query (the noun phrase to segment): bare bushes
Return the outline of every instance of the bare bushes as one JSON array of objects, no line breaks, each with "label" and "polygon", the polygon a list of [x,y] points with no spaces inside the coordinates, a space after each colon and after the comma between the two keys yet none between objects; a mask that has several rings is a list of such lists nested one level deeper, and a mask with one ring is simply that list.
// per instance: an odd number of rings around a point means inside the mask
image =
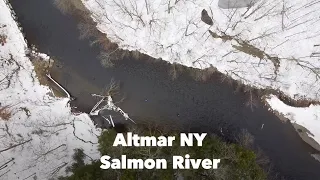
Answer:
[{"label": "bare bushes", "polygon": [[191,74],[193,78],[197,81],[201,81],[204,82],[210,79],[210,78],[213,74],[217,72],[217,69],[215,67],[211,66],[211,67],[206,68],[202,70],[192,70]]},{"label": "bare bushes", "polygon": [[94,37],[95,36],[97,31],[96,28],[95,24],[90,23],[86,23],[82,22],[78,24],[78,28],[80,35],[79,34],[79,39],[86,39],[92,37]]},{"label": "bare bushes", "polygon": [[82,2],[80,1],[82,0],[54,0],[54,3],[57,8],[63,13],[66,14],[70,13],[71,14],[76,12],[77,11],[83,12],[87,12],[87,11]]},{"label": "bare bushes", "polygon": [[32,59],[32,61],[31,61],[34,67],[34,71],[36,75],[36,76],[39,81],[41,85],[47,85],[49,84],[46,75],[48,72],[49,67],[50,69],[49,61],[46,61],[40,58],[41,59],[37,58],[34,58],[36,59]]},{"label": "bare bushes", "polygon": [[244,104],[252,110],[250,111],[254,111],[254,109],[258,106],[259,102],[256,97],[255,97],[251,88],[249,87],[247,88],[250,88],[248,92],[249,92],[249,97],[246,103]]},{"label": "bare bushes", "polygon": [[135,50],[136,51],[130,51],[131,58],[132,57],[136,59],[140,59],[141,57],[141,53],[139,51]]},{"label": "bare bushes", "polygon": [[72,1],[75,1],[73,0],[54,0],[54,3],[57,8],[63,13],[65,13],[63,14],[69,13],[73,11],[73,6],[74,8]]},{"label": "bare bushes", "polygon": [[268,165],[270,169],[270,160],[267,156],[262,150],[263,149],[258,148],[255,152],[256,152],[256,160],[257,164],[258,164],[263,167],[268,167]]},{"label": "bare bushes", "polygon": [[254,142],[254,137],[246,130],[242,129],[237,139],[238,143],[242,146],[247,148],[251,148]]},{"label": "bare bushes", "polygon": [[114,67],[114,63],[112,61],[114,60],[112,54],[114,52],[109,52],[111,53],[103,51],[98,55],[98,59],[99,59],[102,66],[106,68],[109,68]]},{"label": "bare bushes", "polygon": [[242,129],[237,138],[238,139],[236,139],[240,146],[245,147],[245,148],[254,150],[256,157],[256,163],[265,169],[265,170],[270,171],[271,166],[270,165],[270,161],[266,154],[258,147],[259,148],[254,148],[253,143],[254,145],[254,136],[250,134],[247,130],[243,129]]},{"label": "bare bushes", "polygon": [[[49,84],[48,81],[46,74],[48,74],[54,62],[54,60],[49,58],[49,57],[42,56],[35,47],[31,47],[31,48],[27,54],[27,55],[31,62],[34,68],[33,70],[35,73],[36,77],[39,81],[41,85],[47,85]],[[35,80],[32,74],[32,77],[33,81]]]},{"label": "bare bushes", "polygon": [[11,118],[12,114],[11,109],[10,111],[10,106],[5,106],[1,107],[0,105],[0,119],[7,121]]},{"label": "bare bushes", "polygon": [[0,34],[0,45],[4,46],[4,45],[6,42],[7,36],[2,34]]},{"label": "bare bushes", "polygon": [[171,76],[172,80],[176,80],[179,75],[183,70],[183,66],[179,64],[175,63],[173,63],[170,70],[169,71],[169,75]]},{"label": "bare bushes", "polygon": [[145,59],[145,55],[141,53],[138,51],[131,51],[119,49],[118,47],[113,47],[111,48],[105,48],[106,50],[110,50],[108,51],[101,51],[99,55],[98,54],[98,59],[99,59],[102,66],[106,68],[111,68],[115,66],[114,62],[121,59],[128,58],[133,59],[131,58],[138,59]]},{"label": "bare bushes", "polygon": [[[115,51],[112,53],[113,55],[116,51],[118,56],[119,55],[123,56],[123,54],[129,54],[121,50],[121,55],[119,52],[118,45],[114,43],[111,42],[106,36],[106,34],[101,33],[96,27],[96,23],[86,20],[82,20],[77,26],[77,27],[79,31],[79,39],[81,40],[88,39],[90,42],[90,46],[98,45],[102,50],[101,53],[101,55],[106,53],[107,52],[103,52],[103,50],[106,51],[111,51],[109,52]],[[110,53],[107,53],[107,54],[111,54]]]},{"label": "bare bushes", "polygon": [[118,94],[120,90],[120,83],[115,81],[113,78],[110,81],[110,82],[106,88],[105,88],[106,90],[104,94],[106,96],[114,96]]}]

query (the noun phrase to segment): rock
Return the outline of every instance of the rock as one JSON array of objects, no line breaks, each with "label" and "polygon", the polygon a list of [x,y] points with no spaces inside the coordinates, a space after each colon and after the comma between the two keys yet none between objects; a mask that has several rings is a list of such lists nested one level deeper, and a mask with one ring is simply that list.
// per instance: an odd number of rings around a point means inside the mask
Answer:
[{"label": "rock", "polygon": [[240,8],[249,7],[256,3],[258,1],[256,0],[219,0],[218,5],[220,8],[225,9],[235,9]]},{"label": "rock", "polygon": [[213,22],[211,17],[210,17],[205,9],[203,9],[201,13],[201,20],[205,23],[209,25],[213,25]]}]

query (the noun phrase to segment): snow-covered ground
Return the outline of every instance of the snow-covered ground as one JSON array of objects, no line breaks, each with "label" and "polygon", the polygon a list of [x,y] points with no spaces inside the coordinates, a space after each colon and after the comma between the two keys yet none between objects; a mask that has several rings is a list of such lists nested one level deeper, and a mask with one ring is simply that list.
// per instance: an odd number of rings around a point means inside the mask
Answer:
[{"label": "snow-covered ground", "polygon": [[[34,68],[28,57],[26,57],[27,44],[15,21],[12,18],[10,10],[4,0],[0,0],[0,105],[0,109],[6,107],[7,112],[11,112],[11,116],[8,120],[0,118],[0,179],[7,179],[11,180],[20,179],[37,179],[44,180],[54,176],[65,174],[65,168],[72,164],[72,156],[75,148],[82,148],[86,154],[94,159],[100,158],[100,154],[97,150],[97,137],[101,132],[95,127],[87,114],[81,114],[77,116],[71,114],[67,98],[57,98],[49,96],[51,91],[48,87],[40,85],[35,75]],[[46,57],[44,54],[40,57]]]},{"label": "snow-covered ground", "polygon": [[[105,33],[110,40],[118,44],[122,49],[137,50],[156,58],[161,58],[166,61],[202,69],[212,66],[216,67],[219,71],[241,81],[246,84],[261,88],[270,88],[280,90],[289,96],[295,99],[305,98],[320,101],[320,84],[318,80],[320,76],[320,4],[319,0],[202,0],[81,0],[91,13],[93,18],[97,23],[97,27],[101,32]],[[318,116],[320,112],[320,106],[312,106],[305,108],[296,108],[287,106],[278,99],[273,96],[267,101],[272,108],[282,113],[293,122],[305,127],[311,132],[310,137],[320,143],[320,120]],[[207,23],[201,20],[203,13],[212,18],[212,22],[207,17]],[[244,7],[249,4],[250,8]],[[254,2],[250,7],[250,2]]]},{"label": "snow-covered ground", "polygon": [[[91,10],[100,30],[106,33],[111,40],[119,44],[122,49],[137,50],[157,58],[198,68],[204,68],[212,65],[220,71],[248,84],[260,87],[270,87],[281,90],[294,98],[305,97],[320,100],[318,93],[320,86],[317,80],[320,63],[319,59],[313,53],[320,52],[320,46],[314,46],[320,43],[319,2],[311,0],[300,1],[296,0],[290,0],[259,1],[249,9],[219,9],[217,0],[153,0],[83,0],[87,8]],[[0,118],[0,179],[22,179],[34,177],[38,179],[47,179],[51,177],[64,174],[64,168],[72,163],[73,148],[82,148],[86,154],[95,160],[101,156],[97,150],[97,136],[101,133],[94,126],[87,114],[74,115],[70,113],[70,109],[67,98],[57,98],[49,96],[51,91],[48,87],[40,85],[34,73],[32,64],[26,55],[27,45],[4,0],[0,1],[0,108],[7,107],[12,116],[7,120]],[[301,125],[309,130],[308,135],[320,144],[320,106],[313,106],[302,108],[295,108],[286,105],[275,96],[269,96],[266,101],[272,109],[281,113],[292,122]],[[234,48],[242,43],[238,40],[244,40],[265,52],[263,60],[249,55]],[[201,12],[204,8],[208,11],[209,16],[213,17],[213,25],[210,26],[201,21]],[[235,37],[231,40],[224,40],[212,37],[208,29],[220,36],[226,34]],[[275,57],[279,57],[280,66],[275,76],[275,64],[265,54]],[[115,107],[109,104],[109,108]]]},{"label": "snow-covered ground", "polygon": [[[226,7],[227,3],[237,2],[236,6],[242,7],[251,0],[211,0],[82,0],[86,7],[90,10],[99,30],[107,34],[108,38],[119,45],[122,49],[137,50],[156,58],[161,58],[172,63],[179,63],[184,65],[203,69],[211,65],[215,67],[221,72],[247,84],[262,88],[268,87],[280,90],[291,97],[297,99],[302,97],[316,100],[320,100],[320,85],[318,81],[320,63],[319,58],[320,54],[320,3],[315,0],[253,0],[257,2],[249,8],[235,8],[223,9],[218,6]],[[201,20],[201,15],[204,8],[212,19],[213,25],[208,25]],[[216,38],[211,37],[216,34]],[[214,32],[210,34],[209,30]]]},{"label": "snow-covered ground", "polygon": [[[265,99],[272,109],[276,111],[292,122],[292,123],[297,124],[306,128],[309,132],[306,132],[309,137],[313,139],[320,145],[320,106],[310,105],[309,107],[299,108],[295,107],[291,107],[285,104],[281,101],[276,97],[276,96],[272,95]],[[315,145],[318,150],[320,146],[316,145]]]}]

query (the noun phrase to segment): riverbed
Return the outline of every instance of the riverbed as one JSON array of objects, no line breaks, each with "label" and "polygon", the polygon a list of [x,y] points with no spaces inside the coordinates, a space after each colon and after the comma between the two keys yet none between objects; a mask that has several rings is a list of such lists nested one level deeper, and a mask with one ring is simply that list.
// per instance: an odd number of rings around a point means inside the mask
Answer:
[{"label": "riverbed", "polygon": [[168,74],[169,65],[162,61],[154,62],[130,59],[124,59],[117,62],[114,68],[108,69],[102,67],[97,57],[101,51],[98,46],[90,46],[89,40],[79,40],[79,33],[77,27],[77,21],[74,17],[61,14],[49,0],[11,0],[12,5],[24,30],[28,42],[37,46],[40,51],[49,55],[61,63],[53,75],[71,94],[77,98],[74,103],[84,111],[88,111],[96,102],[89,93],[100,93],[112,79],[120,82],[121,94],[126,99],[118,105],[136,121],[144,121],[183,127],[192,131],[212,132],[233,140],[241,129],[246,129],[255,137],[255,145],[260,147],[270,159],[276,171],[287,179],[295,179],[312,180],[320,176],[320,163],[309,154],[315,151],[301,139],[291,124],[282,122],[261,103],[257,104],[253,111],[245,105],[249,97],[241,93],[235,93],[233,88],[217,79],[213,78],[205,82],[197,82],[186,72],[182,73],[176,80],[172,80]]}]

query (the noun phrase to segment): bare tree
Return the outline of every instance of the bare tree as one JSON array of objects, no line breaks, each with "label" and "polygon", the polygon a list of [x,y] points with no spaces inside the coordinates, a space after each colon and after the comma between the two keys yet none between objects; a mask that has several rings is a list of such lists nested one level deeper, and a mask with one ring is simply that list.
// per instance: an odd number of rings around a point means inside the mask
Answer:
[{"label": "bare tree", "polygon": [[[121,108],[117,107],[113,101],[112,96],[116,95],[118,93],[119,87],[119,83],[116,83],[112,78],[111,81],[104,91],[101,95],[97,94],[92,94],[92,96],[100,98],[100,100],[94,105],[89,114],[92,115],[100,115],[100,113],[99,112],[106,109],[108,110],[112,110],[118,112],[127,120],[129,120],[135,123]],[[111,115],[107,117],[103,115],[100,116],[105,119],[110,125],[114,127],[116,125],[115,124]]]},{"label": "bare tree", "polygon": [[255,98],[253,94],[252,89],[251,87],[247,87],[247,92],[249,93],[249,97],[246,103],[244,104],[252,110],[250,111],[254,111],[254,110],[258,105],[259,101]]},{"label": "bare tree", "polygon": [[54,0],[53,2],[54,4],[61,12],[65,14],[70,13],[75,13],[73,12],[78,11],[87,12],[87,11],[83,4],[82,4],[81,0]]},{"label": "bare tree", "polygon": [[169,75],[171,76],[172,80],[176,80],[178,78],[179,74],[180,73],[184,70],[183,69],[182,65],[181,65],[174,63],[171,65],[171,67],[169,71]]},{"label": "bare tree", "polygon": [[104,67],[109,68],[114,67],[114,63],[112,62],[113,58],[112,54],[116,52],[117,50],[117,49],[111,52],[112,53],[105,52],[101,52],[98,57],[99,60],[100,58],[101,65]]},{"label": "bare tree", "polygon": [[93,24],[85,22],[80,22],[77,27],[78,27],[80,33],[79,38],[80,39],[86,39],[92,37],[94,37],[97,30],[96,31],[96,27],[95,24]]},{"label": "bare tree", "polygon": [[247,130],[243,129],[242,129],[237,139],[239,144],[244,147],[251,148],[252,148],[252,146],[254,142],[254,138]]}]

